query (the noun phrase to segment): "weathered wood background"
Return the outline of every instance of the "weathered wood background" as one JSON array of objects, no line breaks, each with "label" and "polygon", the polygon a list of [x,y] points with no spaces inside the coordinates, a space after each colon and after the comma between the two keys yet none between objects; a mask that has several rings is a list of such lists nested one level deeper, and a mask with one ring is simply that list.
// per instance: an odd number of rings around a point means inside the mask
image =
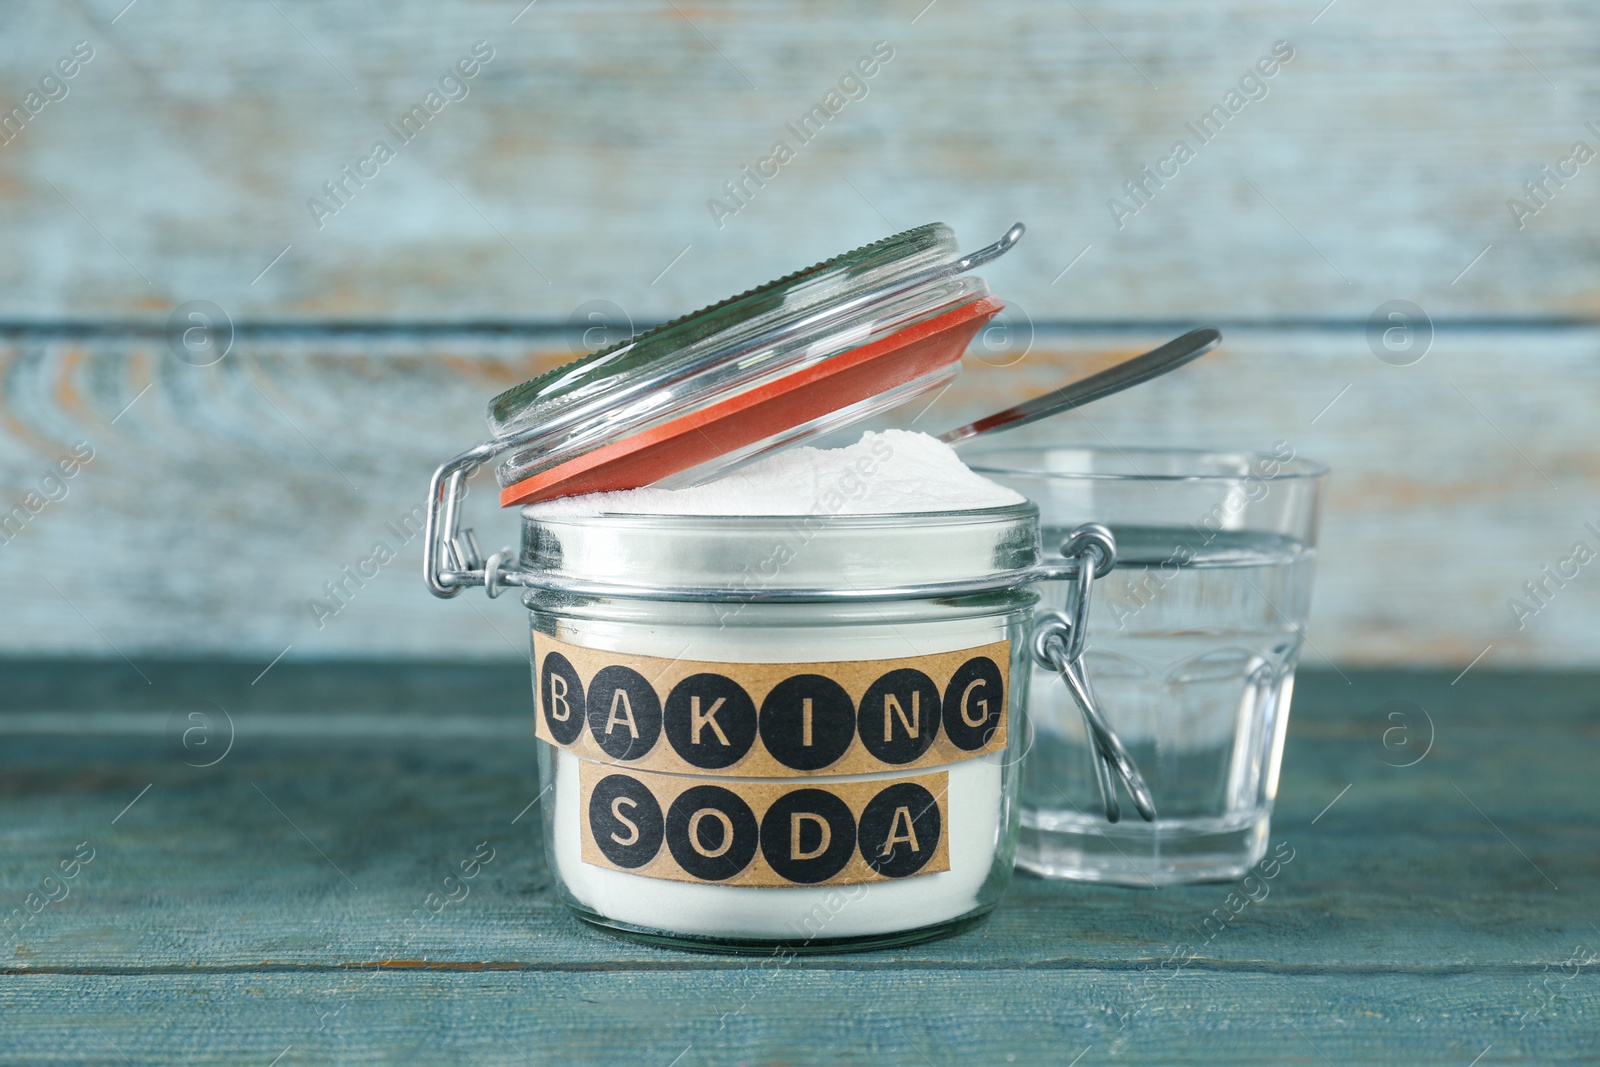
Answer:
[{"label": "weathered wood background", "polygon": [[[289,655],[521,655],[518,610],[508,602],[435,602],[422,591],[414,542],[320,627],[307,603],[382,541],[395,549],[432,466],[482,433],[481,404],[502,386],[572,353],[571,315],[588,300],[612,301],[637,325],[681,312],[886,232],[942,217],[975,246],[1022,218],[1030,237],[986,276],[1036,329],[1028,353],[973,356],[967,378],[917,424],[937,430],[1202,320],[1225,326],[1226,350],[1180,376],[1064,420],[1052,432],[1066,441],[1270,447],[1278,439],[1335,467],[1312,633],[1317,649],[1340,662],[1554,664],[1599,660],[1600,563],[1581,569],[1519,630],[1507,602],[1600,525],[1600,167],[1573,147],[1600,149],[1600,9],[1588,3],[1465,2],[1137,3],[567,4],[558,0],[354,5],[87,0],[0,9],[0,116],[23,107],[0,148],[0,496],[6,510],[55,495],[0,543],[0,647],[12,653]],[[175,307],[212,301],[238,328],[230,354],[209,368],[176,359],[163,332]],[[1391,299],[1416,303],[1433,321],[1432,349],[1410,367],[1381,363],[1368,344],[1367,319]],[[1188,130],[1281,40],[1294,54],[1205,145]],[[492,55],[408,144],[389,131],[481,40]],[[807,144],[788,131],[882,40],[894,52]],[[1182,140],[1196,153],[1140,206],[1122,187]],[[782,138],[795,156],[741,205],[723,191]],[[383,139],[395,156],[335,201],[322,187],[369,157]],[[81,441],[95,456],[60,490],[45,475]],[[485,542],[509,541],[513,518],[489,513],[486,491],[475,498]],[[69,80],[39,84],[81,40],[94,52]],[[1115,221],[1111,197],[1139,211]]]}]

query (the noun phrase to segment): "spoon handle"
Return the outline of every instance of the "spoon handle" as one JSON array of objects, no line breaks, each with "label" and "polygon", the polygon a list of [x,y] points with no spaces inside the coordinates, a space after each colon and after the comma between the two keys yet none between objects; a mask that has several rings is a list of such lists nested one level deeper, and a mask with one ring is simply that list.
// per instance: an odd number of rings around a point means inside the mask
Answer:
[{"label": "spoon handle", "polygon": [[982,434],[1016,427],[1093,402],[1176,369],[1210,351],[1221,342],[1221,332],[1214,328],[1206,327],[1194,330],[1143,354],[1088,377],[1067,384],[1045,394],[940,435],[939,440],[951,444]]}]

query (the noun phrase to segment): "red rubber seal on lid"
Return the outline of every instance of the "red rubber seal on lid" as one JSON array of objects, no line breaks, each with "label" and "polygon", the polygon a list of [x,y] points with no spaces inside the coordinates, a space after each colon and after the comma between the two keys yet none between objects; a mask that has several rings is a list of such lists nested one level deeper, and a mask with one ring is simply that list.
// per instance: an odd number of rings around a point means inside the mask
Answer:
[{"label": "red rubber seal on lid", "polygon": [[526,504],[560,496],[631,489],[650,484],[956,364],[980,327],[1005,307],[1000,299],[985,297],[899,331],[886,338],[830,358],[805,369],[600,447],[501,489],[501,506]]}]

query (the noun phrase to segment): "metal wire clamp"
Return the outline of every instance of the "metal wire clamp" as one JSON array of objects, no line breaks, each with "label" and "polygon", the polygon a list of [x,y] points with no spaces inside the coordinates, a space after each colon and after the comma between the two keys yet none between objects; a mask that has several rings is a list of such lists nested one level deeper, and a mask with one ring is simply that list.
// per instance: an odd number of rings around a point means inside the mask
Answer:
[{"label": "metal wire clamp", "polygon": [[1096,779],[1109,823],[1120,821],[1121,809],[1116,782],[1120,780],[1143,820],[1153,822],[1157,814],[1148,786],[1121,741],[1100,712],[1081,659],[1086,643],[1093,580],[1106,574],[1116,565],[1116,546],[1111,532],[1101,524],[1092,523],[1079,526],[1060,546],[1063,558],[1078,561],[1073,585],[1069,589],[1067,611],[1046,611],[1036,617],[1031,650],[1039,664],[1060,674],[1081,711],[1093,753]]}]

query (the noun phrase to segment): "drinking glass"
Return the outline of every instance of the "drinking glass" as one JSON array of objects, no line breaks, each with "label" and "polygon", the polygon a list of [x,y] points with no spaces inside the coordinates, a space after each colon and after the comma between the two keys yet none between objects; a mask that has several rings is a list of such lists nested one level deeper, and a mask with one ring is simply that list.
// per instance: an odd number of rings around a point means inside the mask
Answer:
[{"label": "drinking glass", "polygon": [[[1122,821],[1107,822],[1081,714],[1059,675],[1035,662],[1028,702],[1033,732],[1024,765],[1018,866],[1045,876],[1141,887],[1236,879],[1265,854],[1298,656],[1308,617],[1320,504],[1327,471],[1280,443],[1271,453],[1045,447],[974,450],[963,455],[973,469],[1026,495],[1040,506],[1046,551],[1056,551],[1069,530],[1088,520],[1106,524],[1117,538],[1116,569],[1094,583],[1084,664],[1100,709],[1143,773],[1155,800],[1158,819],[1144,823],[1125,801]],[[1041,585],[1042,608],[1065,608],[1066,582]]]}]

